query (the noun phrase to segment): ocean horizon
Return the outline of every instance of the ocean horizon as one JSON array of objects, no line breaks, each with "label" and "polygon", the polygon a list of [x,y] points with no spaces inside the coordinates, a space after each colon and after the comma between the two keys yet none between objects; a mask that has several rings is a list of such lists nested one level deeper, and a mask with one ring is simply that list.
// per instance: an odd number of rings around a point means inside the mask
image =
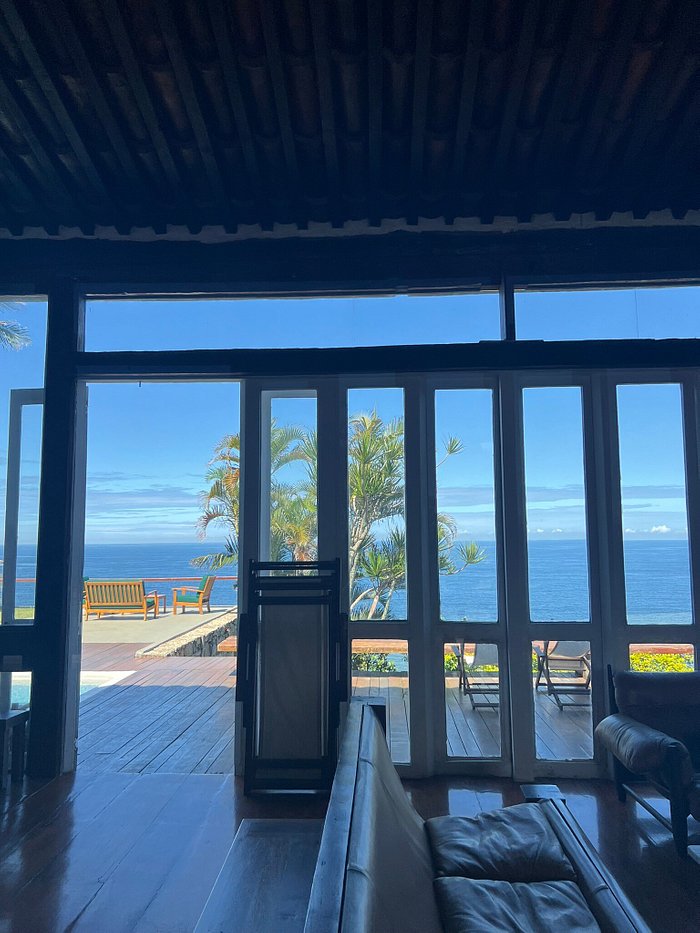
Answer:
[{"label": "ocean horizon", "polygon": [[[675,539],[662,541],[626,541],[624,547],[629,621],[634,623],[679,624],[690,623],[692,619],[688,541]],[[560,539],[553,541],[530,539],[528,543],[531,618],[535,621],[585,621],[590,618],[586,545],[581,539]],[[85,544],[84,575],[99,579],[144,579],[149,588],[166,593],[170,604],[172,586],[193,584],[184,578],[200,576],[205,572],[191,566],[192,558],[217,551],[216,542],[189,542],[152,543]],[[440,576],[441,618],[448,621],[494,622],[497,617],[497,591],[494,541],[482,541],[486,559],[453,576]],[[17,578],[35,576],[36,547],[21,544],[18,548]],[[221,605],[235,605],[238,592],[232,580],[216,580],[211,602]],[[34,605],[34,584],[17,583],[17,607]],[[391,618],[406,618],[406,590],[398,590],[391,602]],[[219,577],[237,574],[236,564],[220,570]],[[172,583],[148,583],[162,577],[173,578]]]}]

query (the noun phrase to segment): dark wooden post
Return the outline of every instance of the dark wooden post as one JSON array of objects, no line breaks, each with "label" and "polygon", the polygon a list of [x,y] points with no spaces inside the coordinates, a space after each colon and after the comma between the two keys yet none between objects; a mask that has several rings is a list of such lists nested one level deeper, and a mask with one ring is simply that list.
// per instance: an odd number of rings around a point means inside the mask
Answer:
[{"label": "dark wooden post", "polygon": [[82,308],[74,281],[70,279],[55,279],[48,289],[48,315],[45,390],[36,597],[36,649],[33,661],[32,704],[27,770],[31,777],[52,777],[61,772],[66,701],[66,678],[70,624],[70,556],[72,540],[75,456],[76,401],[75,357],[82,329]]}]

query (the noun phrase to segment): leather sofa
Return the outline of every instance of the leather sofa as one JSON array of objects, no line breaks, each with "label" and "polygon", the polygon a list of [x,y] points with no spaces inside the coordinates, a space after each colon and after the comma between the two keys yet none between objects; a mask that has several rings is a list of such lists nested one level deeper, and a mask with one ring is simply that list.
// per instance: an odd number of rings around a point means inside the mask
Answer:
[{"label": "leather sofa", "polygon": [[438,933],[482,933],[510,931],[614,931],[639,933],[649,930],[600,861],[562,801],[556,800],[520,804],[470,818],[446,816],[424,822],[410,803],[389,756],[385,737],[373,706],[351,705],[341,757],[328,809],[305,925],[305,933]]},{"label": "leather sofa", "polygon": [[[621,671],[610,675],[612,714],[601,721],[595,729],[596,740],[613,755],[614,775],[619,798],[623,803],[628,793],[672,832],[677,851],[682,856],[687,856],[688,836],[688,815],[700,821],[700,672],[676,673],[649,673]],[[632,785],[640,780],[651,784],[670,801],[670,820],[657,811],[646,799],[637,793]]]}]

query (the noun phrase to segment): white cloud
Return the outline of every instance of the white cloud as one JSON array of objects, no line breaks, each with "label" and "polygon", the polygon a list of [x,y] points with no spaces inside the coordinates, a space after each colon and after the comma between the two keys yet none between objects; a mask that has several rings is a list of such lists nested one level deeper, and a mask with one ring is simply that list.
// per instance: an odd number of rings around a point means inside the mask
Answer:
[{"label": "white cloud", "polygon": [[544,529],[540,528],[537,528],[536,530],[537,534],[542,534],[544,533]]},{"label": "white cloud", "polygon": [[656,525],[651,528],[650,531],[651,534],[666,534],[671,532],[671,528],[665,524]]},{"label": "white cloud", "polygon": [[629,528],[625,528],[624,531],[627,534],[635,534],[637,533],[636,529]]},{"label": "white cloud", "polygon": [[551,530],[553,534],[561,534],[563,533],[563,529],[559,528],[555,528]]}]

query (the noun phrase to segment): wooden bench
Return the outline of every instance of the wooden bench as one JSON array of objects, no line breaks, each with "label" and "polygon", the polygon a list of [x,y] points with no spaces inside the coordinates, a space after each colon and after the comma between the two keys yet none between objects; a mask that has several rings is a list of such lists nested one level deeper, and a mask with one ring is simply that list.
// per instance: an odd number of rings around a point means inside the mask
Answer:
[{"label": "wooden bench", "polygon": [[102,615],[142,613],[145,621],[148,617],[148,613],[152,610],[154,619],[159,615],[159,601],[163,600],[163,612],[166,608],[166,597],[154,591],[146,594],[143,580],[112,580],[108,581],[86,580],[84,584],[85,597],[84,602],[85,616],[86,620],[94,613],[99,619]]}]

